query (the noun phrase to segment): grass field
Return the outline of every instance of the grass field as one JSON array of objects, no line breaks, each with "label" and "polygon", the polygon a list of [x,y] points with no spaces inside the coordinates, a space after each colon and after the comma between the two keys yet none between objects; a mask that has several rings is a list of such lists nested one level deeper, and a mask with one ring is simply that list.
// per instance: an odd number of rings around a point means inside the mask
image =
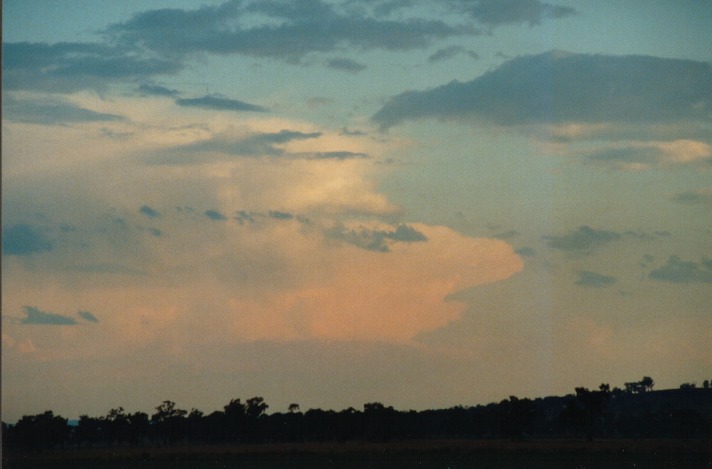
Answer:
[{"label": "grass field", "polygon": [[195,446],[178,446],[159,448],[116,448],[55,450],[44,454],[3,455],[3,468],[177,468],[230,468],[261,469],[265,468],[306,469],[338,468],[353,469],[405,469],[409,468],[428,469],[543,469],[547,468],[590,469],[653,469],[674,468],[691,469],[712,468],[712,442],[704,440],[604,440],[591,442],[555,440],[516,442],[497,440],[460,440],[437,441],[429,440],[380,444],[372,443],[323,443]]}]

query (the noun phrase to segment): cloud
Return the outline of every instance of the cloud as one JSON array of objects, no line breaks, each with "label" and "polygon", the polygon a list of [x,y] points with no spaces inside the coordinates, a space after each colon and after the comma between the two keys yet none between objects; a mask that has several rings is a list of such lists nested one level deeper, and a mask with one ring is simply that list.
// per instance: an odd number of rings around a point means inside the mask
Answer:
[{"label": "cloud", "polygon": [[77,323],[76,319],[70,317],[48,312],[44,312],[34,307],[28,306],[24,306],[23,311],[27,316],[21,320],[21,324],[46,325],[76,325]]},{"label": "cloud", "polygon": [[294,218],[294,215],[290,213],[279,211],[275,211],[271,210],[267,213],[269,217],[281,220],[289,220]]},{"label": "cloud", "polygon": [[220,221],[227,220],[227,219],[223,214],[218,211],[214,210],[206,210],[204,213],[205,216],[212,220],[216,221]]},{"label": "cloud", "polygon": [[589,253],[595,249],[608,243],[622,238],[619,233],[603,230],[596,230],[584,224],[577,230],[565,235],[559,236],[545,236],[544,239],[548,240],[547,245],[552,248],[572,252]]},{"label": "cloud", "polygon": [[536,255],[534,254],[536,254],[534,249],[530,247],[524,247],[516,249],[515,248],[515,253],[516,253],[521,256],[531,257]]},{"label": "cloud", "polygon": [[205,109],[228,111],[236,111],[240,112],[244,111],[255,112],[267,112],[266,108],[241,101],[227,98],[217,95],[207,95],[199,98],[190,98],[176,99],[176,105],[187,107],[195,107]]},{"label": "cloud", "polygon": [[139,92],[145,95],[157,96],[172,97],[176,97],[181,93],[177,90],[168,88],[160,85],[143,84],[138,87]]},{"label": "cloud", "polygon": [[[425,237],[427,242],[388,242],[388,253],[347,242],[343,243],[313,244],[305,251],[304,236],[291,238],[293,245],[304,253],[299,258],[302,274],[292,278],[296,283],[287,288],[272,291],[262,296],[247,298],[235,294],[231,303],[231,317],[235,318],[234,333],[252,340],[291,340],[308,338],[336,340],[409,341],[421,332],[441,327],[460,316],[465,306],[455,300],[447,300],[449,295],[461,289],[505,279],[522,269],[522,262],[507,243],[499,240],[469,238],[458,234],[447,228],[414,224],[408,226]],[[393,234],[396,230],[381,230]]]},{"label": "cloud", "polygon": [[459,6],[483,24],[493,27],[502,25],[527,23],[532,26],[538,24],[545,19],[555,19],[575,15],[577,11],[571,7],[554,5],[536,0],[477,0],[471,1],[457,0],[452,3]]},{"label": "cloud", "polygon": [[159,229],[153,228],[147,228],[147,230],[145,230],[153,236],[158,237],[159,237],[163,236],[163,232]]},{"label": "cloud", "polygon": [[677,203],[688,205],[712,205],[712,188],[708,189],[702,189],[685,191],[674,195],[671,200]]},{"label": "cloud", "polygon": [[588,161],[610,165],[619,169],[630,170],[643,170],[655,167],[662,167],[676,165],[697,165],[712,167],[712,145],[701,141],[685,139],[670,141],[649,141],[645,142],[633,141],[609,145],[601,149],[596,149],[587,153],[584,158]]},{"label": "cloud", "polygon": [[55,125],[90,122],[99,122],[122,121],[125,117],[118,115],[98,112],[78,106],[68,102],[53,99],[41,100],[18,100],[11,98],[5,98],[3,104],[3,116],[10,121],[46,125]]},{"label": "cloud", "polygon": [[278,132],[260,132],[246,135],[227,132],[219,134],[211,138],[173,148],[149,157],[150,162],[160,164],[187,164],[211,161],[227,157],[242,156],[288,156],[296,158],[329,159],[338,159],[361,158],[368,156],[362,153],[344,151],[291,153],[280,147],[289,143],[306,140],[317,139],[322,136],[323,132],[303,132],[283,129]]},{"label": "cloud", "polygon": [[[163,56],[178,57],[197,52],[220,54],[235,54],[277,58],[296,63],[308,53],[335,51],[345,45],[363,49],[375,49],[405,50],[426,47],[432,40],[468,33],[466,28],[450,26],[441,21],[417,18],[399,21],[354,14],[350,11],[338,11],[338,6],[317,0],[304,2],[268,1],[245,3],[229,1],[217,6],[204,6],[195,10],[166,9],[146,11],[135,15],[127,21],[111,25],[105,32],[119,43],[138,45]],[[261,23],[240,22],[241,18],[255,16],[268,20]]]},{"label": "cloud", "polygon": [[518,57],[507,62],[496,69],[468,82],[455,81],[426,91],[408,91],[392,98],[371,118],[384,129],[408,120],[424,118],[475,119],[505,126],[539,123],[553,124],[622,122],[651,124],[695,121],[710,122],[712,105],[712,86],[709,77],[712,72],[712,64],[688,60],[659,58],[647,56],[620,56],[577,54],[554,51],[538,55]]},{"label": "cloud", "polygon": [[22,42],[20,43],[3,43],[3,89],[8,90],[18,90],[31,89],[64,93],[87,89],[102,90],[111,82],[118,81],[145,79],[155,75],[178,73],[183,67],[183,63],[171,59],[151,57],[142,58],[130,47],[121,48],[99,43],[80,43],[64,42],[55,44]]},{"label": "cloud", "polygon": [[92,313],[88,311],[79,311],[78,314],[81,318],[87,321],[96,323],[99,322],[98,318]]},{"label": "cloud", "polygon": [[507,231],[498,233],[493,236],[500,239],[510,239],[518,236],[521,234],[516,230],[509,230]]},{"label": "cloud", "polygon": [[380,230],[361,227],[357,229],[352,228],[348,228],[342,225],[336,226],[326,231],[326,234],[329,239],[340,240],[367,250],[379,252],[390,252],[391,241],[411,243],[412,242],[422,242],[427,241],[427,237],[422,233],[410,226],[403,224],[397,226],[395,230]]},{"label": "cloud", "polygon": [[140,207],[139,212],[144,215],[150,218],[157,218],[161,216],[160,212],[146,205],[144,205]]},{"label": "cloud", "polygon": [[43,229],[35,226],[24,224],[17,224],[2,228],[2,253],[8,255],[29,255],[35,253],[50,251],[52,250],[52,242],[46,237]]},{"label": "cloud", "polygon": [[460,46],[448,46],[448,47],[440,49],[435,52],[428,57],[428,62],[432,63],[441,61],[449,59],[458,55],[462,53],[467,53],[474,59],[478,58],[477,54],[473,52],[467,52],[464,47]]},{"label": "cloud", "polygon": [[650,272],[649,278],[656,280],[674,283],[712,283],[712,260],[704,259],[699,263],[684,260],[677,256],[670,256],[665,264]]},{"label": "cloud", "polygon": [[366,69],[366,65],[347,58],[334,58],[327,61],[326,64],[329,68],[353,73],[357,73]]},{"label": "cloud", "polygon": [[316,159],[334,159],[338,160],[368,158],[368,155],[365,153],[345,151],[331,151],[329,152],[317,152],[312,154],[312,157]]},{"label": "cloud", "polygon": [[579,278],[575,283],[578,285],[592,287],[604,287],[612,285],[616,283],[617,279],[613,276],[605,275],[589,271],[577,271]]}]

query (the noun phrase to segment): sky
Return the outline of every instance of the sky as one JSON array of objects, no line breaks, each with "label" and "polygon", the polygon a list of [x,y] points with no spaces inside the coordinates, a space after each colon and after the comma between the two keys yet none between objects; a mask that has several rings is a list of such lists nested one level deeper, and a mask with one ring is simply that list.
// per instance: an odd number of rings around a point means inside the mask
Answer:
[{"label": "sky", "polygon": [[49,410],[68,418],[105,415],[113,408],[150,412],[165,399],[210,413],[235,398],[264,397],[270,412],[285,412],[289,405],[338,410],[376,401],[404,410],[484,404],[514,396],[534,398],[653,377],[659,389],[712,378],[712,38],[712,2],[695,0],[508,0],[140,0],[7,0],[2,6],[2,419],[8,422]]}]

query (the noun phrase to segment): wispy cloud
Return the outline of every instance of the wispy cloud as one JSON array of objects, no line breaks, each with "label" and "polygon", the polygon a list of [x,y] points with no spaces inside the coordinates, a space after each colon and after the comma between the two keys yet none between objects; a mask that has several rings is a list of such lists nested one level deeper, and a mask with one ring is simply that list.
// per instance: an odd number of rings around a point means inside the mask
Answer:
[{"label": "wispy cloud", "polygon": [[546,19],[562,18],[576,14],[576,9],[566,6],[560,6],[535,0],[450,0],[452,4],[457,6],[485,25],[492,27],[509,24],[527,23],[532,26],[537,24]]},{"label": "wispy cloud", "polygon": [[712,189],[700,189],[694,190],[684,191],[676,194],[671,198],[674,202],[687,205],[712,205]]},{"label": "wispy cloud", "polygon": [[78,314],[81,318],[87,321],[96,323],[100,320],[92,313],[88,311],[79,311]]},{"label": "wispy cloud", "polygon": [[76,123],[120,121],[125,118],[119,115],[99,112],[84,108],[68,102],[56,99],[34,100],[18,100],[11,98],[5,98],[3,104],[3,114],[6,119],[17,122],[47,125],[60,125]]},{"label": "wispy cloud", "polygon": [[157,218],[161,216],[160,212],[146,205],[144,205],[140,207],[139,212],[144,215],[150,218]]},{"label": "wispy cloud", "polygon": [[326,63],[328,67],[334,69],[353,73],[357,73],[366,69],[366,65],[347,58],[334,58],[327,61]]},{"label": "wispy cloud", "polygon": [[199,98],[187,98],[177,99],[176,102],[179,106],[190,107],[194,107],[213,110],[230,111],[236,111],[240,112],[244,111],[255,112],[267,112],[267,109],[263,107],[238,100],[228,98],[217,95],[207,95]]},{"label": "wispy cloud", "polygon": [[130,47],[119,47],[98,43],[79,43],[65,42],[54,44],[21,42],[23,43],[3,43],[3,87],[7,90],[29,89],[64,93],[87,89],[103,90],[112,82],[128,80],[146,79],[158,74],[175,74],[183,68],[183,63],[172,59],[137,56]]},{"label": "wispy cloud", "polygon": [[463,46],[457,46],[453,45],[445,48],[440,49],[435,52],[428,57],[428,62],[432,62],[431,63],[443,61],[454,57],[460,54],[465,54],[469,55],[473,59],[478,59],[479,55],[475,52],[466,50]]},{"label": "wispy cloud", "polygon": [[77,320],[71,317],[53,313],[41,311],[35,307],[29,306],[23,306],[23,312],[25,313],[26,317],[21,320],[21,324],[44,325],[77,325]]},{"label": "wispy cloud", "polygon": [[682,139],[671,141],[633,141],[611,144],[603,148],[595,149],[587,153],[584,157],[587,161],[606,164],[620,169],[638,171],[658,167],[666,167],[676,165],[696,165],[704,167],[712,167],[712,145],[705,142],[687,139]]},{"label": "wispy cloud", "polygon": [[584,224],[576,230],[564,235],[554,236],[545,236],[548,246],[555,249],[572,252],[589,253],[596,249],[610,242],[620,239],[621,235],[616,232],[594,229]]},{"label": "wispy cloud", "polygon": [[650,272],[649,278],[656,280],[677,283],[712,283],[712,260],[706,259],[702,259],[700,263],[685,260],[677,256],[670,256],[665,264],[657,268]]},{"label": "wispy cloud", "polygon": [[51,241],[46,235],[45,230],[37,226],[25,224],[16,224],[2,228],[2,253],[8,255],[28,255],[41,252],[51,251],[53,246]]},{"label": "wispy cloud", "polygon": [[216,221],[222,221],[227,220],[227,217],[220,212],[216,210],[206,210],[204,213],[205,216],[211,220]]},{"label": "wispy cloud", "polygon": [[583,270],[577,272],[578,278],[576,285],[591,287],[597,287],[597,288],[609,286],[615,284],[617,281],[616,277],[602,274],[590,271]]},{"label": "wispy cloud", "polygon": [[362,227],[357,229],[344,227],[343,225],[336,226],[326,231],[327,238],[344,241],[367,250],[379,252],[390,252],[389,242],[424,242],[428,239],[425,235],[414,228],[404,224],[396,226],[395,230],[375,230]]},{"label": "wispy cloud", "polygon": [[143,84],[139,86],[138,91],[143,94],[148,95],[154,96],[175,97],[181,93],[177,90],[158,85],[147,84]]}]

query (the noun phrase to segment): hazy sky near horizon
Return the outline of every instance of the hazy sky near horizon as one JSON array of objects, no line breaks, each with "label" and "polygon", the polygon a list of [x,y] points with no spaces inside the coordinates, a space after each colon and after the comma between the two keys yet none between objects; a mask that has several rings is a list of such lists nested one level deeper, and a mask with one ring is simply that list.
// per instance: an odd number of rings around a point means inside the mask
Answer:
[{"label": "hazy sky near horizon", "polygon": [[649,375],[663,388],[712,377],[712,2],[687,0],[632,1],[534,0],[150,0],[117,2],[112,0],[3,1],[2,108],[2,416],[5,422],[50,409],[68,418],[104,415],[113,407],[150,412],[166,398],[186,409],[219,410],[233,398],[265,397],[270,412],[286,411],[289,404],[338,409],[376,401],[402,409],[423,409],[571,392],[575,386],[619,385]]}]

